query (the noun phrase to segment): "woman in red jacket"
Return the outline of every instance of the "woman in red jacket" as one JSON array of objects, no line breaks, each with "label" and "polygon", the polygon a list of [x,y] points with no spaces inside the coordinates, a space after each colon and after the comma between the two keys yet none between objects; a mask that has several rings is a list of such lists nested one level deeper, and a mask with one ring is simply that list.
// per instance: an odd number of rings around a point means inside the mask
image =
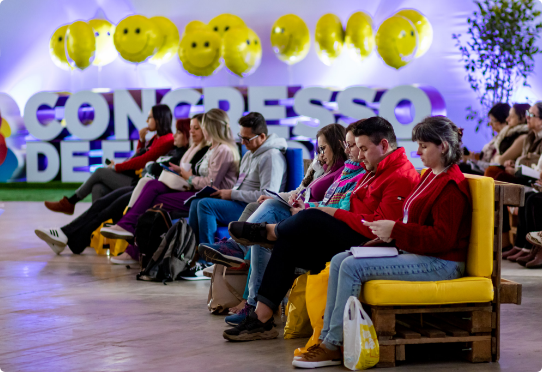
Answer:
[{"label": "woman in red jacket", "polygon": [[324,325],[320,338],[321,343],[312,347],[304,354],[293,361],[293,365],[302,368],[311,368],[342,364],[343,315],[346,302],[350,296],[359,297],[363,283],[373,280],[435,281],[459,278],[463,275],[470,233],[471,215],[470,197],[468,184],[457,164],[461,156],[461,143],[462,131],[445,116],[428,117],[413,128],[412,140],[418,142],[418,153],[424,165],[428,168],[417,187],[409,195],[403,205],[403,218],[399,220],[382,220],[364,223],[378,238],[386,242],[392,242],[401,251],[397,257],[377,258],[355,258],[348,252],[341,253],[333,257],[331,262]]},{"label": "woman in red jacket", "polygon": [[[50,210],[67,214],[72,215],[74,211],[75,204],[87,196],[92,193],[93,198],[93,202],[110,192],[123,187],[131,186],[133,180],[136,176],[135,171],[144,168],[148,162],[155,161],[161,156],[165,155],[171,151],[174,145],[174,137],[171,130],[172,124],[172,114],[170,108],[166,105],[160,104],[152,107],[149,113],[147,121],[148,126],[139,131],[139,142],[134,156],[123,162],[116,165],[113,161],[105,168],[98,168],[71,197],[65,197],[57,202],[45,202],[45,206]],[[148,132],[157,132],[148,142],[145,138]]]}]

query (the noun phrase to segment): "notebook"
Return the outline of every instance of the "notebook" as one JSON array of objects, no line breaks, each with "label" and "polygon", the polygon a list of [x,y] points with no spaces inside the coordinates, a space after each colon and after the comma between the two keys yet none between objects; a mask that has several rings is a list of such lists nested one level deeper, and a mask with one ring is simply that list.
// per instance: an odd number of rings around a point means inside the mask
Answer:
[{"label": "notebook", "polygon": [[371,247],[362,246],[360,247],[351,247],[350,251],[355,258],[366,258],[389,257],[395,257],[399,255],[397,248],[393,247],[375,247],[371,246]]},{"label": "notebook", "polygon": [[516,177],[524,176],[529,177],[535,179],[539,179],[540,177],[540,172],[537,171],[530,167],[524,165],[520,165],[516,172]]},{"label": "notebook", "polygon": [[288,202],[277,193],[273,191],[266,189],[265,188],[264,192],[266,196],[269,196],[282,203],[290,208],[292,207]]},{"label": "notebook", "polygon": [[199,191],[194,195],[187,199],[184,203],[185,205],[189,205],[194,199],[208,197],[217,191],[218,190],[211,187],[207,186],[206,187]]}]

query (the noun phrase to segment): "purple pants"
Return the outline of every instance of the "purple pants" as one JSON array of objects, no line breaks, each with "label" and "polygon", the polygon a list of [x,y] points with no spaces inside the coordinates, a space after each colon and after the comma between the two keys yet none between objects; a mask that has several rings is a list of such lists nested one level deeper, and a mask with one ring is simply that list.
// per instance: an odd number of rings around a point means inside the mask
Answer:
[{"label": "purple pants", "polygon": [[134,234],[138,218],[150,208],[156,205],[162,204],[162,208],[168,211],[189,211],[189,207],[184,205],[184,201],[196,193],[194,192],[184,192],[173,190],[168,187],[161,182],[156,180],[152,180],[147,182],[134,206],[121,218],[117,225]]}]

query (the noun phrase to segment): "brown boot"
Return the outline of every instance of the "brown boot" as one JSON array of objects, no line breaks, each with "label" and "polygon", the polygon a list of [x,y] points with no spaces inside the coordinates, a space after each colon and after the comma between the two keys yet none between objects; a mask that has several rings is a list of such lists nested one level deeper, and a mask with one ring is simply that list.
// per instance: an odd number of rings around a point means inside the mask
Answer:
[{"label": "brown boot", "polygon": [[47,201],[44,203],[46,207],[47,208],[52,211],[55,212],[63,213],[69,215],[73,215],[74,211],[75,204],[72,204],[69,202],[67,197],[63,197],[59,202],[47,202]]},{"label": "brown boot", "polygon": [[512,255],[507,257],[508,260],[512,262],[516,262],[517,259],[523,256],[530,254],[530,251],[522,249],[522,250],[517,253],[518,254]]},{"label": "brown boot", "polygon": [[521,248],[514,246],[513,248],[507,251],[502,253],[502,258],[505,259],[520,252],[522,248]]},{"label": "brown boot", "polygon": [[538,246],[535,247],[538,248],[539,248],[533,260],[532,260],[525,265],[526,267],[530,269],[537,268],[542,268],[542,247]]},{"label": "brown boot", "polygon": [[516,259],[516,262],[523,266],[526,266],[526,264],[534,259],[537,254],[539,250],[540,249],[536,246],[531,249],[529,254],[524,256],[522,256]]}]

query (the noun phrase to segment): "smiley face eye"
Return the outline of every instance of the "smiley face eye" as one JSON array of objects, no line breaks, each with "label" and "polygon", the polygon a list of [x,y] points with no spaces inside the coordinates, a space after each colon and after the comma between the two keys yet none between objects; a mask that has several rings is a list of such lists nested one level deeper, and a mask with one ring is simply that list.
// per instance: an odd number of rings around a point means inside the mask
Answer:
[{"label": "smiley face eye", "polygon": [[192,48],[196,48],[197,45],[196,42],[194,42],[191,44]]},{"label": "smiley face eye", "polygon": [[258,45],[258,41],[256,40],[254,40],[254,45]]},{"label": "smiley face eye", "polygon": [[213,30],[216,31],[218,31],[218,27],[215,26]]},{"label": "smiley face eye", "polygon": [[402,38],[406,36],[406,32],[405,31],[401,31],[399,35],[400,38]]},{"label": "smiley face eye", "polygon": [[204,44],[205,47],[209,47],[209,43],[207,40]]},{"label": "smiley face eye", "polygon": [[228,31],[230,27],[228,26],[226,26],[225,29],[225,31]]},{"label": "smiley face eye", "polygon": [[127,34],[128,33],[128,29],[126,27],[123,32],[125,33],[123,34]]},{"label": "smiley face eye", "polygon": [[110,36],[110,32],[107,32],[107,35]]},{"label": "smiley face eye", "polygon": [[99,32],[95,32],[95,36],[98,37],[99,36]]},{"label": "smiley face eye", "polygon": [[250,40],[248,40],[246,41],[247,45],[250,45]]},{"label": "smiley face eye", "polygon": [[58,39],[59,43],[60,42],[63,40],[62,36],[59,36]]},{"label": "smiley face eye", "polygon": [[411,31],[411,36],[414,36],[414,31]]},{"label": "smiley face eye", "polygon": [[285,32],[285,28],[282,28],[281,31],[281,33],[284,33]]},{"label": "smiley face eye", "polygon": [[135,33],[138,34],[140,33],[140,29],[138,28],[136,28]]}]

